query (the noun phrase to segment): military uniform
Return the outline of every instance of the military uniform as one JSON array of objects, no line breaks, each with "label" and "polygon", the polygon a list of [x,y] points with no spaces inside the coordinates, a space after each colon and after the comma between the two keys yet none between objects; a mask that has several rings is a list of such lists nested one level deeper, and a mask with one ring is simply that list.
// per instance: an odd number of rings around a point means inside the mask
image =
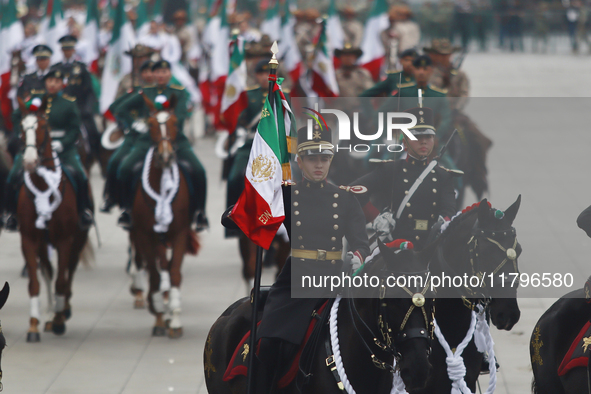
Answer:
[{"label": "military uniform", "polygon": [[[204,212],[206,196],[206,179],[205,170],[196,156],[189,141],[183,132],[183,124],[188,115],[189,95],[183,86],[169,84],[165,87],[153,86],[144,88],[142,93],[155,103],[157,96],[165,96],[168,101],[175,95],[177,102],[174,111],[178,121],[178,133],[174,144],[178,162],[186,162],[191,171],[190,178],[191,201],[194,206],[190,207],[192,212],[199,211]],[[154,144],[148,132],[138,137],[131,151],[120,164],[117,178],[122,191],[122,208],[130,210],[133,200],[133,172],[135,165],[143,161],[149,149]],[[149,110],[142,96],[137,92],[125,97],[117,107],[115,115],[118,118],[123,118],[132,111],[137,111],[138,117],[149,117]],[[153,66],[153,70],[165,66],[170,68],[170,64],[165,61],[160,61]]]},{"label": "military uniform", "polygon": [[[60,91],[57,95],[45,95],[38,97],[47,100],[46,114],[50,131],[52,142],[59,142],[61,146],[61,152],[57,152],[61,163],[74,179],[76,183],[78,212],[81,213],[88,209],[93,212],[92,202],[89,198],[88,180],[77,151],[76,143],[80,134],[80,114],[75,103],[76,99]],[[16,157],[7,181],[7,209],[12,213],[16,213],[17,196],[22,180],[22,153]],[[21,112],[17,109],[13,115],[16,134],[20,135]],[[59,71],[51,71],[47,77],[59,74]]]},{"label": "military uniform", "polygon": [[414,76],[406,74],[401,70],[397,70],[395,71],[387,73],[386,78],[363,92],[358,96],[363,97],[372,97],[391,96],[398,88],[398,84],[405,85],[414,82]]},{"label": "military uniform", "polygon": [[[416,190],[404,205],[400,215],[396,222],[391,238],[411,240],[417,249],[421,250],[425,246],[430,229],[440,216],[451,218],[456,212],[455,194],[453,184],[453,177],[462,173],[450,170],[435,165],[426,175]],[[430,164],[430,160],[426,158],[422,160],[413,157],[409,154],[406,159],[382,162],[375,170],[352,183],[356,186],[362,186],[368,190],[364,193],[356,194],[360,204],[364,207],[370,202],[380,212],[388,211],[396,216],[405,198],[417,180]],[[432,125],[432,115],[428,114],[430,108],[420,108],[407,111],[413,113],[420,111],[426,114],[426,124]],[[421,134],[434,134],[434,132],[421,131]],[[420,129],[410,129],[416,135],[421,135],[416,131]],[[416,113],[417,119],[420,113]]]},{"label": "military uniform", "polygon": [[[76,102],[81,116],[81,122],[85,130],[92,151],[98,158],[100,141],[100,136],[94,120],[94,112],[96,99],[92,85],[92,79],[84,63],[71,58],[55,64],[51,69],[58,69],[63,73],[66,85],[63,90],[65,94],[76,98]],[[75,45],[76,39],[71,36],[66,36],[59,39],[63,49],[67,48],[71,45]]]},{"label": "military uniform", "polygon": [[[18,97],[24,100],[32,95],[38,96],[46,94],[45,87],[44,76],[49,72],[49,68],[45,70],[37,70],[34,72],[25,75],[21,80],[17,89],[17,97]],[[36,45],[32,51],[33,55],[37,58],[50,58],[53,50],[45,45]]]}]

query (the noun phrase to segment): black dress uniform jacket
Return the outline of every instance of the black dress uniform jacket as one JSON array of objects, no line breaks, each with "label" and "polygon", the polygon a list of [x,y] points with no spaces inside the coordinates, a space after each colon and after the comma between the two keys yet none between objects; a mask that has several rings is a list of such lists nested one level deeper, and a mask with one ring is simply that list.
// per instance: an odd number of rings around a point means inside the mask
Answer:
[{"label": "black dress uniform jacket", "polygon": [[42,75],[39,75],[37,71],[25,75],[22,79],[17,89],[17,96],[24,100],[26,98],[31,95],[43,95],[46,93],[44,80]]},{"label": "black dress uniform jacket", "polygon": [[[431,227],[437,221],[439,216],[451,218],[456,212],[455,192],[453,186],[453,177],[455,173],[436,165],[425,178],[408,202],[396,224],[392,239],[405,239],[414,243],[416,250],[424,247]],[[371,200],[372,204],[382,213],[388,208],[395,216],[403,200],[417,179],[429,164],[427,160],[420,161],[409,156],[407,159],[384,163],[380,163],[374,171],[353,182],[352,185],[364,186],[368,189],[366,193],[356,194],[361,206],[365,206]]]},{"label": "black dress uniform jacket", "polygon": [[[292,250],[313,250],[338,251],[342,249],[342,236],[346,238],[349,243],[351,251],[358,251],[364,259],[369,253],[368,243],[363,212],[353,194],[327,182],[311,182],[304,180],[291,188],[291,194],[288,188],[284,188],[284,200],[286,212],[291,208],[291,215],[286,215],[285,225],[291,238]],[[342,259],[321,260],[305,259],[290,257],[271,289],[264,308],[263,318],[257,333],[258,338],[278,338],[296,345],[300,344],[304,337],[312,314],[319,303],[319,298],[291,298],[292,280],[292,265],[303,268],[307,275],[332,275],[342,273]],[[330,297],[330,287],[322,296],[322,298]]]},{"label": "black dress uniform jacket", "polygon": [[66,63],[60,62],[51,67],[53,68],[57,68],[62,71],[64,76],[67,80],[67,85],[63,90],[64,93],[76,98],[76,102],[82,116],[88,115],[92,115],[94,111],[94,107],[96,98],[94,94],[91,77],[84,63],[77,61]]}]

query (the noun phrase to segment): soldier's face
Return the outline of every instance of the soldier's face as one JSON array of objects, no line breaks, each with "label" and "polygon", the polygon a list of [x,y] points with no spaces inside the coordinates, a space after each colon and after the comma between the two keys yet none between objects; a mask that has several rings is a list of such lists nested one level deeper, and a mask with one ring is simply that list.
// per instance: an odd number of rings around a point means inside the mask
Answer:
[{"label": "soldier's face", "polygon": [[152,71],[149,69],[145,69],[147,70],[143,70],[140,75],[143,81],[148,84],[152,84],[154,81],[154,79]]},{"label": "soldier's face", "polygon": [[268,83],[268,73],[266,72],[259,72],[261,73],[256,73],[255,75],[257,82],[261,87],[265,87]]},{"label": "soldier's face", "polygon": [[427,83],[431,76],[433,70],[431,66],[427,66],[425,67],[420,67],[414,68],[415,78],[417,82],[419,85],[423,85]]},{"label": "soldier's face", "polygon": [[406,56],[402,58],[401,57],[400,62],[402,67],[405,74],[411,74],[413,69],[412,63],[414,59],[413,58],[412,56]]},{"label": "soldier's face", "polygon": [[331,162],[332,158],[333,157],[329,155],[320,154],[316,155],[307,155],[302,157],[298,156],[297,158],[298,166],[302,171],[306,179],[311,180],[316,182],[323,181],[327,177]]},{"label": "soldier's face", "polygon": [[48,68],[50,64],[50,58],[48,57],[39,57],[36,59],[36,63],[38,67],[40,70],[44,70]]},{"label": "soldier's face", "polygon": [[65,58],[68,59],[72,57],[75,51],[74,48],[63,48],[62,50]]},{"label": "soldier's face", "polygon": [[170,69],[160,68],[153,71],[153,75],[156,82],[156,84],[163,86],[163,85],[167,85],[171,78],[171,73]]},{"label": "soldier's face", "polygon": [[[418,158],[426,157],[430,155],[433,149],[435,141],[434,135],[417,135],[417,140],[411,140],[405,137],[404,141],[410,154],[414,156]],[[421,156],[417,157],[416,156]]]},{"label": "soldier's face", "polygon": [[50,77],[45,79],[45,86],[48,94],[55,94],[61,90],[63,86],[63,80],[59,78]]}]

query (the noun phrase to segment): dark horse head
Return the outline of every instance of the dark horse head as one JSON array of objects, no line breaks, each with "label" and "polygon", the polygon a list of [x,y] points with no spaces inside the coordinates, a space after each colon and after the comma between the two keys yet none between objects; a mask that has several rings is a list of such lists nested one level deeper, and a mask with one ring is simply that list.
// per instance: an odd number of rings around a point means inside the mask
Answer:
[{"label": "dark horse head", "polygon": [[467,281],[465,285],[449,287],[438,290],[438,297],[462,297],[468,307],[479,301],[490,306],[490,314],[493,324],[499,329],[509,330],[518,322],[520,315],[516,297],[519,280],[518,260],[521,250],[513,223],[520,205],[521,195],[505,212],[492,208],[486,199],[454,219],[440,237],[440,244],[436,259],[436,266],[447,275],[461,276],[466,275],[474,281]]},{"label": "dark horse head", "polygon": [[175,95],[171,96],[170,100],[163,103],[156,104],[145,95],[141,94],[150,112],[150,115],[147,121],[150,135],[156,147],[155,157],[159,166],[163,168],[169,167],[175,158],[175,154],[173,144],[176,140],[178,132],[178,122],[174,110],[177,103],[177,99]]},{"label": "dark horse head", "polygon": [[418,253],[413,250],[394,250],[379,242],[380,255],[364,269],[362,273],[379,278],[379,285],[373,290],[372,308],[378,309],[372,314],[376,318],[378,331],[374,340],[381,351],[375,354],[380,360],[373,360],[376,367],[388,369],[389,364],[384,365],[384,360],[394,361],[407,390],[419,389],[425,386],[431,367],[429,360],[433,330],[434,300],[429,284],[429,263],[436,249],[435,245]]},{"label": "dark horse head", "polygon": [[[3,307],[8,297],[10,288],[7,282],[6,281],[4,286],[0,292],[0,309]],[[1,358],[3,349],[6,347],[6,340],[2,332],[2,328],[0,324],[0,363],[1,365]],[[1,381],[2,377],[2,370],[0,365],[0,390],[1,392],[2,390],[2,385]]]}]

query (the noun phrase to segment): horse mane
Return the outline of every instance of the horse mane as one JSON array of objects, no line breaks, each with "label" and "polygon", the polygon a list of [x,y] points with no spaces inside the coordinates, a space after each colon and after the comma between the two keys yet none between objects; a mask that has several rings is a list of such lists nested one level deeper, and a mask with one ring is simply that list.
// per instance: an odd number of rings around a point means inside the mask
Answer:
[{"label": "horse mane", "polygon": [[457,213],[443,230],[440,236],[441,240],[447,239],[450,235],[455,233],[457,228],[458,228],[466,221],[471,218],[475,215],[477,215],[477,209],[473,209],[479,206],[475,204]]}]

